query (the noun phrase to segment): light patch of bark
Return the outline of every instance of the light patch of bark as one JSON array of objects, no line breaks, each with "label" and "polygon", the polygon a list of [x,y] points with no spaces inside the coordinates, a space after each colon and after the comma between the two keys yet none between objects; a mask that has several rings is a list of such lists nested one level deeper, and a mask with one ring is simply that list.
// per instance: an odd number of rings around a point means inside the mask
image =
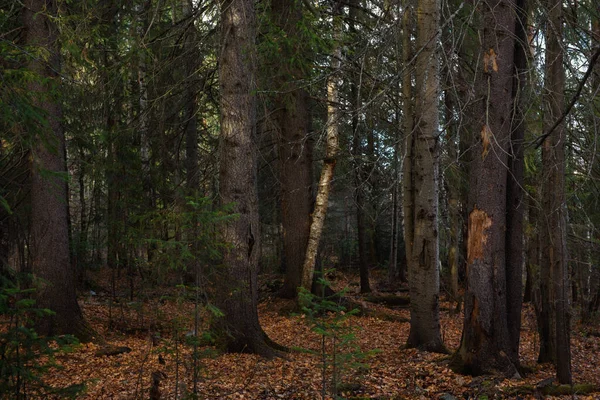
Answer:
[{"label": "light patch of bark", "polygon": [[492,219],[488,216],[486,212],[475,207],[470,214],[469,219],[467,250],[468,265],[470,265],[477,259],[483,259],[485,246],[487,242],[488,238],[487,230],[492,226]]}]

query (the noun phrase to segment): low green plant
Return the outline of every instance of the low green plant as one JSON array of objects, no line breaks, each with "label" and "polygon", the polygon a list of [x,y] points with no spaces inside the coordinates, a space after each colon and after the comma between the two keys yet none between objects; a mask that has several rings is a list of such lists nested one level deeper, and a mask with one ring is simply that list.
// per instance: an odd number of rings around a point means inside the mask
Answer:
[{"label": "low green plant", "polygon": [[316,295],[303,288],[299,289],[299,301],[303,312],[313,332],[317,333],[321,338],[320,351],[309,351],[320,355],[322,376],[321,396],[324,400],[328,390],[334,398],[341,398],[340,394],[348,387],[355,387],[347,379],[353,374],[364,372],[369,367],[365,362],[376,351],[363,351],[358,344],[355,332],[359,328],[350,323],[350,318],[358,313],[358,309],[349,310],[342,304],[346,290],[329,295],[324,295],[332,285],[324,276],[332,271],[330,270],[317,279],[318,285],[321,289],[321,293]]},{"label": "low green plant", "polygon": [[58,353],[69,351],[77,342],[76,338],[68,335],[57,337],[40,337],[32,326],[35,319],[54,314],[51,310],[36,307],[35,302],[32,298],[35,289],[24,289],[20,287],[20,280],[12,277],[8,278],[3,276],[0,280],[0,393],[9,398],[20,400],[21,399],[55,396],[61,398],[74,398],[86,388],[83,384],[74,385],[62,388],[51,387],[43,381],[43,374],[52,368],[58,368],[54,356]]}]

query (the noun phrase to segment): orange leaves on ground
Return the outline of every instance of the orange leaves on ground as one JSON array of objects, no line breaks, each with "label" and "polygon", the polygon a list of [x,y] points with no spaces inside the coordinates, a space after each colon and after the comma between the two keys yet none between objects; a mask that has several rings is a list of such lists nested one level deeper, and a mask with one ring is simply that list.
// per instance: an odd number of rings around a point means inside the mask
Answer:
[{"label": "orange leaves on ground", "polygon": [[[132,348],[131,352],[110,356],[94,356],[101,347],[93,344],[80,345],[74,352],[62,355],[56,360],[63,368],[52,370],[46,377],[47,382],[59,387],[85,382],[88,390],[80,399],[148,399],[152,384],[152,373],[161,372],[160,390],[163,399],[175,399],[175,392],[181,398],[193,390],[193,364],[192,349],[184,343],[187,332],[193,328],[193,306],[171,300],[163,303],[147,302],[143,305],[122,304],[112,313],[119,318],[118,330],[108,328],[108,300],[88,301],[81,304],[88,318],[97,330],[102,332],[112,346]],[[515,398],[507,392],[516,386],[534,385],[555,375],[553,368],[547,365],[538,366],[535,362],[538,340],[533,311],[529,306],[524,309],[521,348],[522,365],[533,366],[535,371],[522,380],[506,380],[496,377],[473,377],[459,375],[450,370],[448,356],[404,348],[409,332],[409,322],[396,322],[410,316],[407,308],[392,308],[366,302],[369,308],[377,311],[377,315],[389,315],[397,318],[353,317],[348,322],[356,327],[356,343],[363,351],[380,350],[365,362],[368,367],[346,373],[341,381],[348,384],[343,395],[365,398],[406,399],[499,398]],[[236,399],[321,399],[322,378],[321,337],[310,330],[305,317],[290,314],[291,304],[285,300],[270,298],[261,303],[259,310],[262,325],[270,338],[285,346],[313,350],[314,354],[295,352],[282,359],[266,360],[250,354],[207,355],[201,359],[197,387],[199,398]],[[600,338],[573,332],[573,372],[575,381],[600,385],[600,367],[593,362],[600,356]],[[461,338],[462,316],[447,313],[456,306],[449,302],[441,302],[441,325],[444,342],[451,349],[457,349]],[[346,285],[348,276],[339,278]],[[175,347],[176,332],[180,340]]]}]

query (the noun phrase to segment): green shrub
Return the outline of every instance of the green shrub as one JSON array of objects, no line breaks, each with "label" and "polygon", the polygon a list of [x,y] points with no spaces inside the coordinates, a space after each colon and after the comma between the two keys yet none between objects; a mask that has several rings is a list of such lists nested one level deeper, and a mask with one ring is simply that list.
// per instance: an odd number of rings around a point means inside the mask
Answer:
[{"label": "green shrub", "polygon": [[58,367],[54,361],[55,354],[69,350],[77,341],[73,336],[49,337],[39,337],[33,327],[33,319],[53,314],[52,310],[36,308],[32,295],[35,289],[21,289],[19,280],[0,276],[0,391],[6,398],[17,399],[37,398],[52,395],[62,398],[73,398],[84,389],[84,385],[75,385],[64,388],[54,388],[45,383],[42,378],[45,372],[52,368]]}]

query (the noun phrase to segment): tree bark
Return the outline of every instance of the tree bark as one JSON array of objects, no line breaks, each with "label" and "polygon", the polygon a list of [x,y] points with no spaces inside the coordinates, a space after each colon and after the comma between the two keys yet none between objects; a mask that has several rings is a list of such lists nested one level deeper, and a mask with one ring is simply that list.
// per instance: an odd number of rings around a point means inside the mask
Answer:
[{"label": "tree bark", "polygon": [[[568,292],[569,286],[566,240],[567,216],[565,190],[565,150],[566,130],[563,121],[544,142],[542,146],[543,194],[543,203],[544,217],[542,223],[543,234],[542,265],[549,269],[541,276],[546,276],[544,288],[549,291],[548,302],[541,307],[549,307],[547,315],[551,322],[549,335],[543,339],[553,342],[555,354],[551,354],[550,358],[554,360],[557,368],[557,378],[562,385],[572,383],[571,368],[569,312],[570,308]],[[548,130],[563,113],[565,105],[564,91],[565,87],[565,75],[563,63],[564,53],[562,45],[563,29],[563,21],[562,2],[558,0],[549,0],[548,5],[549,14],[546,35],[546,71],[543,97],[544,103],[544,131]]]},{"label": "tree bark", "polygon": [[419,347],[428,351],[447,352],[441,338],[439,315],[439,249],[438,216],[439,122],[438,103],[440,87],[439,80],[439,30],[440,4],[438,0],[419,0],[417,20],[417,47],[420,51],[416,63],[416,87],[414,145],[414,152],[412,172],[413,196],[414,194],[413,213],[414,229],[411,255],[408,266],[411,303],[411,317],[410,332],[407,343],[408,347]]},{"label": "tree bark", "polygon": [[508,159],[509,172],[508,176],[506,200],[506,274],[507,324],[509,332],[509,357],[515,365],[519,366],[519,351],[523,288],[523,267],[524,239],[523,234],[525,205],[523,201],[524,173],[523,143],[525,136],[524,101],[523,97],[527,74],[527,7],[526,0],[516,0],[515,6],[516,10],[514,58],[514,70],[512,93],[513,101],[512,114],[511,141]]},{"label": "tree bark", "polygon": [[336,163],[339,144],[339,122],[340,118],[339,95],[340,68],[342,55],[341,48],[342,23],[341,16],[341,3],[337,0],[333,7],[333,33],[334,47],[332,53],[330,65],[331,70],[327,84],[327,118],[326,129],[327,133],[326,146],[326,153],[321,172],[315,204],[311,223],[308,243],[303,268],[301,284],[307,291],[311,291],[313,281],[317,252],[328,206],[330,187]]},{"label": "tree bark", "polygon": [[31,195],[30,250],[32,271],[34,275],[42,280],[36,293],[37,307],[53,310],[54,315],[41,317],[36,323],[36,329],[39,334],[46,335],[73,334],[83,341],[92,340],[92,332],[84,319],[77,301],[75,286],[75,275],[69,259],[68,204],[66,180],[66,168],[65,137],[62,125],[62,111],[59,99],[54,94],[60,84],[60,51],[58,41],[58,31],[53,19],[58,15],[58,2],[51,0],[26,0],[23,13],[27,45],[40,48],[49,54],[46,62],[41,58],[33,58],[28,67],[37,77],[29,85],[29,89],[35,99],[35,104],[46,114],[48,125],[40,124],[36,139],[31,150]]},{"label": "tree bark", "polygon": [[221,145],[219,181],[221,203],[230,207],[235,217],[220,226],[221,238],[227,245],[218,279],[217,305],[225,316],[214,321],[214,327],[227,350],[234,352],[250,352],[269,357],[277,354],[259,323],[257,310],[258,292],[257,279],[260,239],[257,200],[256,175],[256,150],[254,146],[256,130],[255,103],[255,13],[253,0],[221,0],[221,45],[219,69],[221,116]]},{"label": "tree bark", "polygon": [[403,0],[404,12],[402,19],[403,35],[402,51],[403,65],[404,70],[402,78],[402,111],[404,120],[403,124],[404,136],[404,155],[402,187],[403,197],[402,202],[404,222],[404,234],[406,263],[407,267],[411,263],[412,251],[414,240],[414,195],[413,180],[414,134],[413,130],[414,126],[412,83],[412,69],[409,64],[412,57],[411,39],[412,29],[412,0]]},{"label": "tree bark", "polygon": [[286,298],[295,298],[301,283],[303,267],[310,230],[310,216],[313,204],[312,141],[309,137],[310,117],[308,106],[308,95],[299,82],[306,75],[298,60],[293,61],[299,51],[303,55],[305,45],[299,32],[299,24],[302,18],[300,2],[295,1],[272,0],[271,5],[272,16],[277,27],[286,34],[287,39],[291,44],[281,43],[281,53],[277,54],[279,58],[275,64],[276,71],[273,80],[275,84],[274,117],[278,134],[278,154],[280,163],[281,211],[281,219],[283,231],[283,248],[285,267],[284,285],[280,294]]},{"label": "tree bark", "polygon": [[481,58],[477,64],[475,93],[476,99],[472,115],[480,135],[474,146],[470,176],[471,210],[469,216],[467,251],[467,277],[468,283],[465,296],[465,317],[461,343],[454,359],[461,371],[476,375],[496,370],[511,376],[516,373],[516,367],[509,357],[509,335],[507,322],[506,274],[505,268],[507,159],[511,130],[512,91],[515,17],[514,3],[509,0],[495,0],[481,5],[478,11],[481,16],[479,32],[481,40]]},{"label": "tree bark", "polygon": [[[368,183],[364,176],[363,157],[359,127],[359,115],[362,105],[360,90],[360,77],[355,73],[350,82],[351,89],[352,119],[352,152],[355,187],[355,200],[358,243],[360,286],[360,293],[366,293],[371,292],[369,277],[369,267],[367,238],[366,219],[367,205],[366,192],[364,186]],[[359,1],[353,0],[350,5],[348,22],[350,34],[356,36],[357,32],[355,23],[358,18],[357,8]]]}]

